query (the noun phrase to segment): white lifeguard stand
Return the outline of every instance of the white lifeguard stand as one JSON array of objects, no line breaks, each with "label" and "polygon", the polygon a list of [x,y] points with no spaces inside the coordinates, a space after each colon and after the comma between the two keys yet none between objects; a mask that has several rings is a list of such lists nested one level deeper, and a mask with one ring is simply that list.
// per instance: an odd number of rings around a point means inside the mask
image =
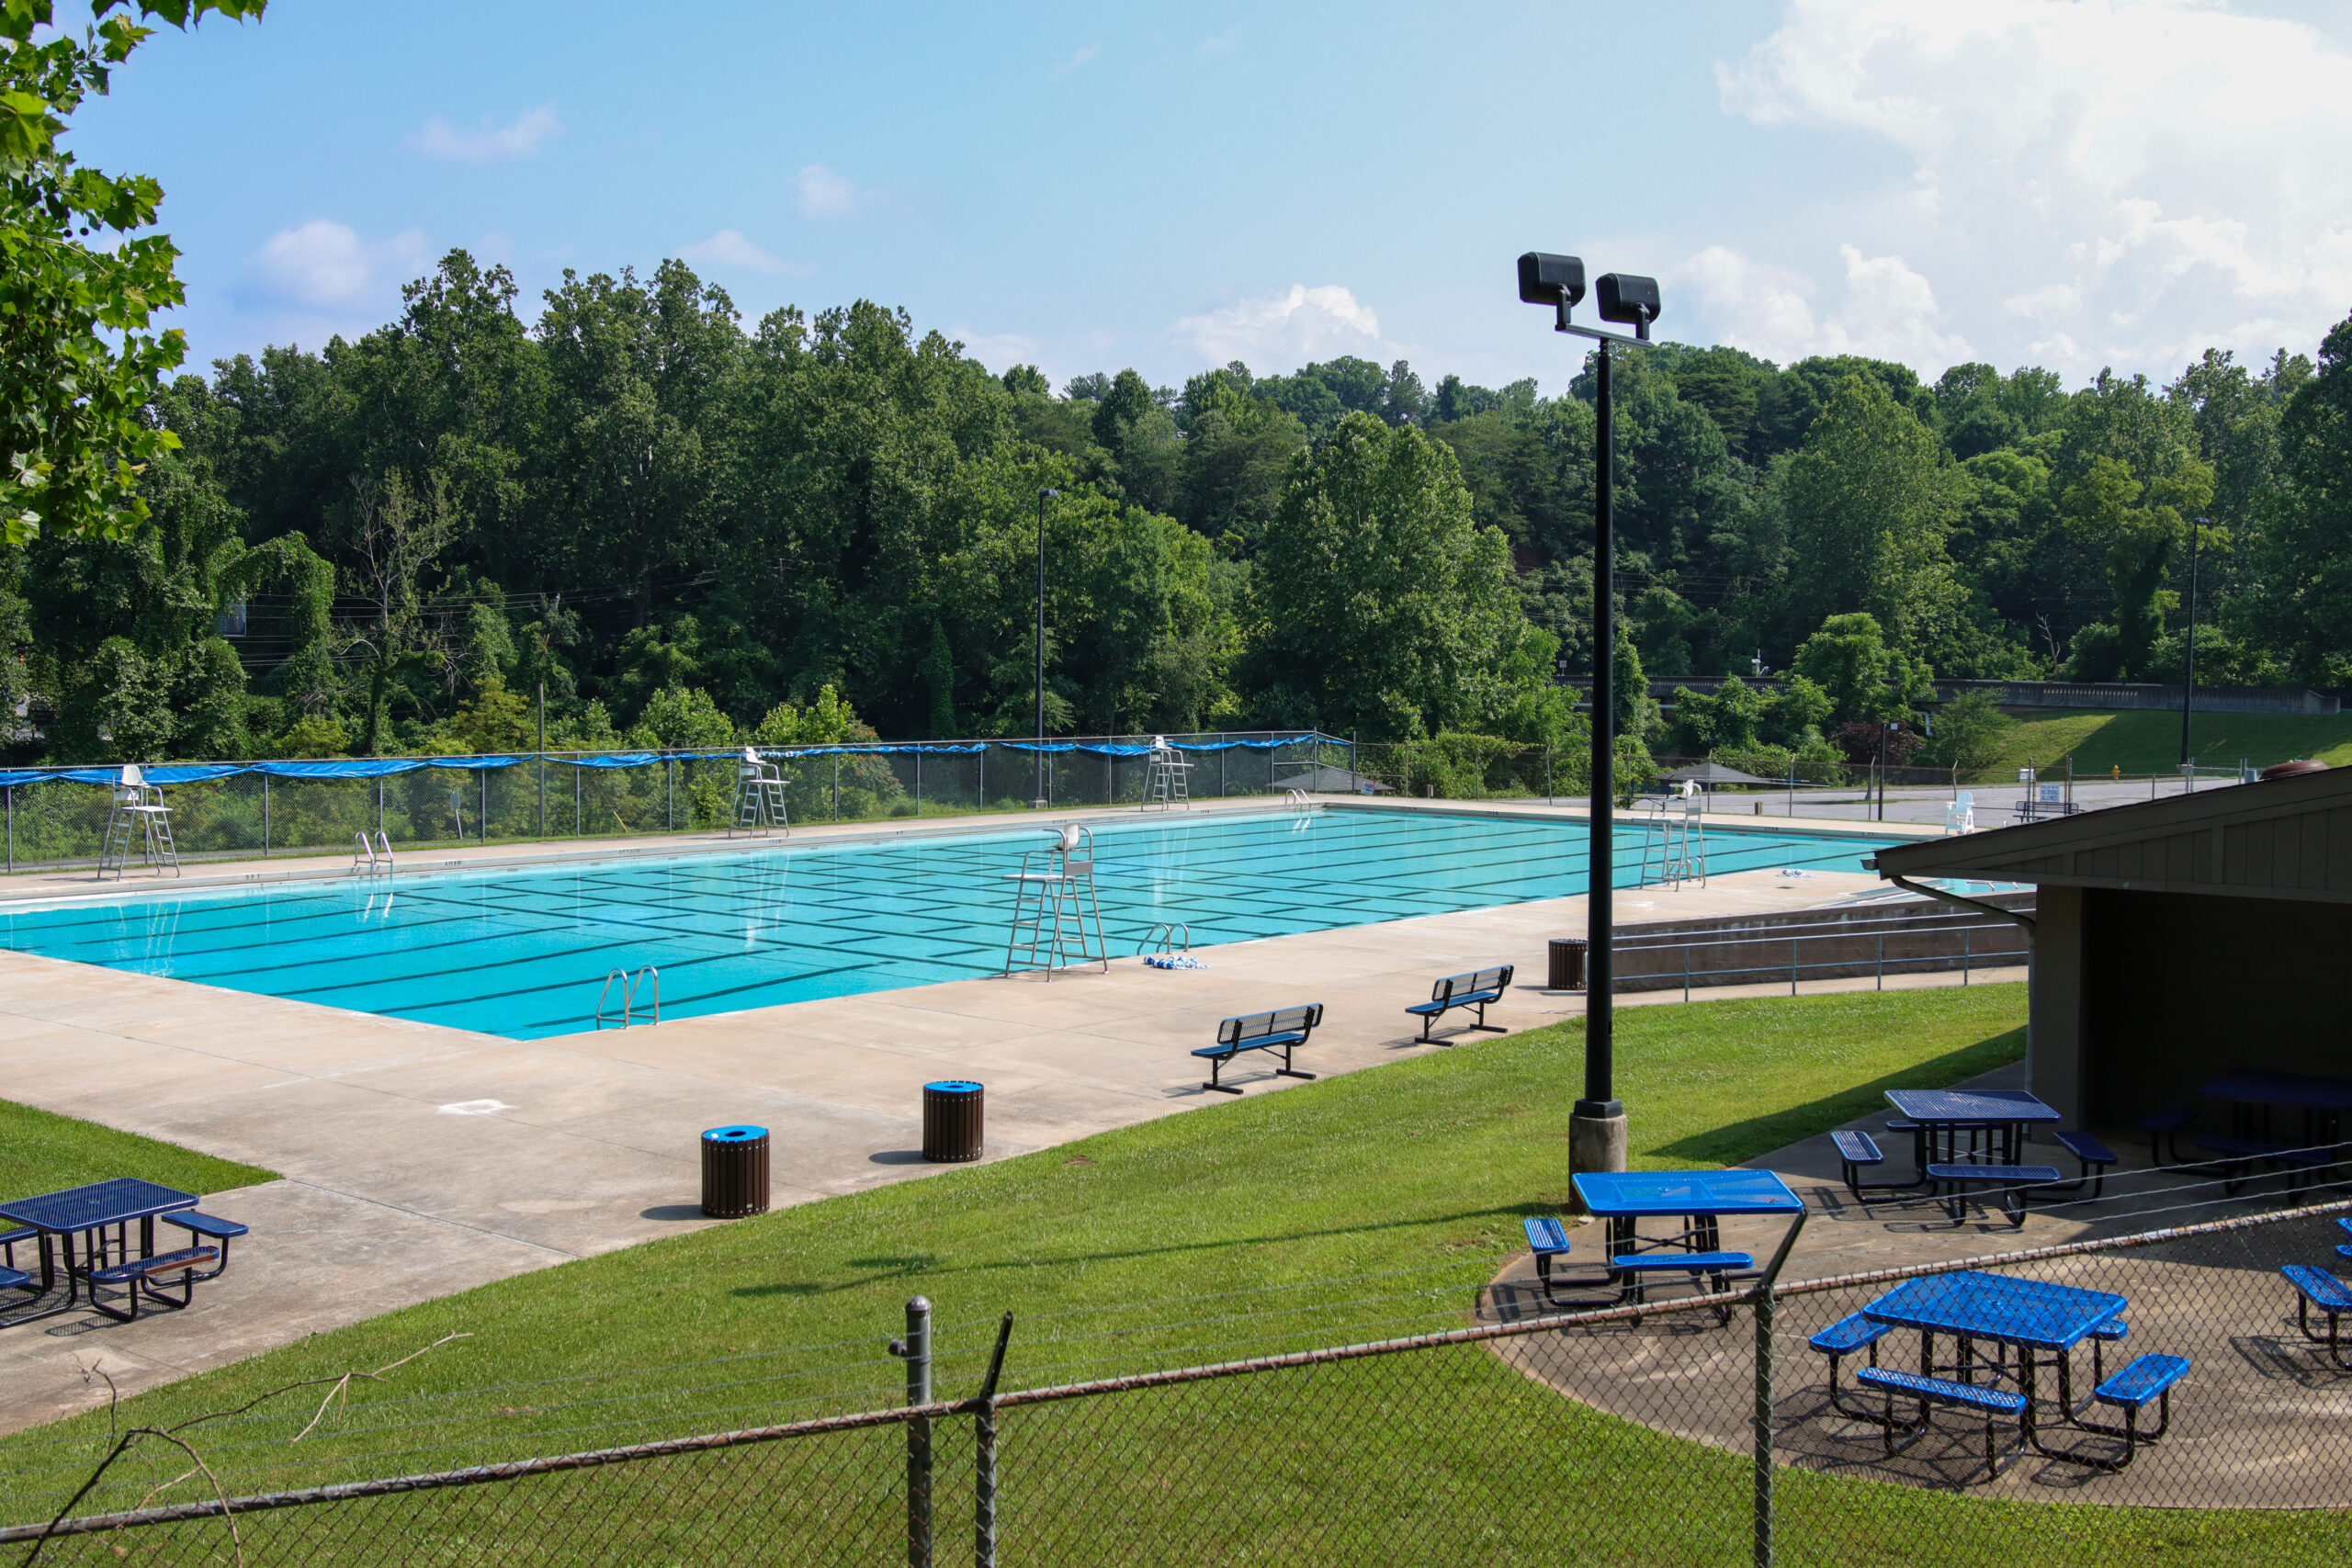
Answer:
[{"label": "white lifeguard stand", "polygon": [[1707,875],[1702,806],[1695,782],[1685,780],[1666,798],[1645,803],[1651,813],[1646,821],[1639,887],[1664,886],[1678,889],[1686,880],[1704,886]]},{"label": "white lifeguard stand", "polygon": [[1945,836],[1973,833],[1975,829],[1973,792],[1959,792],[1948,807],[1943,831]]},{"label": "white lifeguard stand", "polygon": [[1189,806],[1189,773],[1193,763],[1163,737],[1155,735],[1148,759],[1140,809],[1188,809]]},{"label": "white lifeguard stand", "polygon": [[785,792],[785,779],[779,764],[761,759],[754,748],[746,747],[742,753],[733,814],[728,834],[730,839],[740,830],[757,837],[774,830],[788,836],[788,823]]},{"label": "white lifeguard stand", "polygon": [[1054,846],[1024,853],[1022,870],[1009,878],[1016,882],[1016,897],[1003,975],[1043,969],[1049,980],[1057,970],[1096,963],[1107,973],[1108,957],[1092,877],[1093,852],[1089,829],[1071,823],[1058,829]]},{"label": "white lifeguard stand", "polygon": [[159,875],[167,866],[175,876],[181,874],[169,823],[170,808],[164,804],[160,787],[146,781],[141,768],[136,764],[125,764],[114,787],[112,805],[102,846],[98,875],[102,881],[109,865],[120,881],[134,846],[138,847],[143,864]]}]

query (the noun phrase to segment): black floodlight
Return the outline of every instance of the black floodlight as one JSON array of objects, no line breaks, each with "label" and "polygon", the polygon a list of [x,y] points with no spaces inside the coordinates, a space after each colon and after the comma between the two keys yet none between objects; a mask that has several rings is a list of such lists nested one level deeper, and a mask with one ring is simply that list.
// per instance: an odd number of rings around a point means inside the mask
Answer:
[{"label": "black floodlight", "polygon": [[1647,340],[1649,324],[1660,314],[1660,296],[1656,279],[1652,277],[1611,273],[1600,276],[1597,284],[1599,312],[1604,321],[1635,325],[1637,338]]},{"label": "black floodlight", "polygon": [[1527,252],[1518,259],[1519,294],[1523,302],[1555,307],[1557,329],[1567,330],[1570,309],[1584,299],[1587,289],[1584,265],[1579,257]]}]

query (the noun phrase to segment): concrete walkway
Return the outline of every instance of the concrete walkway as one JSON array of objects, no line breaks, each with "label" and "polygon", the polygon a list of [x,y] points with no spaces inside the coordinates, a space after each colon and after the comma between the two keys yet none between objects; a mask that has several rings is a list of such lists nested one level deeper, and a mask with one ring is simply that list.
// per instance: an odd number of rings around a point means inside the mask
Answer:
[{"label": "concrete walkway", "polygon": [[[1190,1053],[1225,1015],[1305,1000],[1324,1001],[1328,1019],[1300,1065],[1326,1076],[1421,1053],[1403,1009],[1439,976],[1500,960],[1518,964],[1521,981],[1493,1018],[1518,1030],[1580,1012],[1582,996],[1544,990],[1545,938],[1582,934],[1584,900],[1571,897],[1203,949],[1207,969],[1168,973],[1122,960],[1107,973],[963,981],[527,1043],[0,951],[0,1076],[8,1098],[284,1172],[285,1179],[206,1199],[206,1208],[253,1225],[227,1276],[199,1292],[196,1308],[126,1325],[72,1315],[0,1337],[0,1430],[46,1419],[104,1398],[97,1362],[129,1393],[419,1300],[699,1225],[697,1134],[733,1121],[774,1129],[774,1201],[779,1207],[933,1172],[920,1158],[920,1085],[944,1077],[988,1083],[989,1159],[1213,1103]],[[1876,888],[1870,876],[1754,873],[1717,878],[1710,886],[1621,894],[1624,919],[1787,909]],[[336,872],[330,863],[226,867],[219,880]],[[1291,1085],[1246,1065],[1233,1077],[1253,1095]],[[93,890],[85,875],[40,885],[39,897]],[[456,859],[518,861],[522,852],[495,847]],[[1679,993],[1652,993],[1623,1004],[1671,1002]],[[987,818],[933,827],[1004,827]]]}]

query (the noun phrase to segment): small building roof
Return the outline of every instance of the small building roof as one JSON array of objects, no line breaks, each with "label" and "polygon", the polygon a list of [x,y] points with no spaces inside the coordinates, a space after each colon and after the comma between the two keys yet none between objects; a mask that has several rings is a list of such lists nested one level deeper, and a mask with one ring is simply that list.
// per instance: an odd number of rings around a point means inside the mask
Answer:
[{"label": "small building roof", "polygon": [[2352,903],[2352,767],[2257,782],[2222,786],[2179,796],[1899,846],[1878,852],[1880,872],[1905,876],[1962,876],[2054,886]]}]

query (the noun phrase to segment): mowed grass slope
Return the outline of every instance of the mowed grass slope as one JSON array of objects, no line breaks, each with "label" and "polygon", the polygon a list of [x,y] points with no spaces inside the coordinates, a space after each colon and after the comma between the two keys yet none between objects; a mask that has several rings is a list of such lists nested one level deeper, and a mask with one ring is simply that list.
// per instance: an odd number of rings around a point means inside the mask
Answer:
[{"label": "mowed grass slope", "polygon": [[[1566,1191],[1566,1117],[1581,1084],[1581,1026],[1574,1022],[1191,1112],[1000,1163],[813,1204],[554,1269],[398,1312],[127,1401],[114,1423],[173,1423],[234,1407],[282,1383],[378,1368],[457,1333],[290,1442],[316,1409],[317,1388],[187,1433],[232,1493],[591,1447],[897,1403],[903,1372],[881,1349],[917,1291],[937,1304],[941,1393],[969,1393],[1000,1312],[1017,1314],[1008,1388],[1458,1325],[1477,1286],[1521,1244],[1519,1218],[1555,1208]],[[1678,1563],[1743,1558],[1747,1502],[1745,1461],[1597,1414],[1534,1385],[1475,1347],[1007,1413],[1006,1547],[1023,1562],[1320,1560],[1400,1562],[1491,1561],[1524,1520],[1583,1521],[1606,1541],[1578,1560]],[[1619,1077],[1639,1167],[1720,1164],[1756,1155],[1880,1105],[1883,1089],[1968,1078],[2021,1053],[2021,986],[1631,1009],[1619,1019]],[[303,1556],[334,1561],[335,1532],[396,1530],[423,1559],[479,1562],[534,1545],[547,1561],[689,1560],[691,1524],[634,1465],[547,1481],[344,1509],[258,1516],[246,1530],[311,1531]],[[2075,1524],[2029,1509],[1792,1473],[1781,1483],[1790,1525],[1817,1519],[1817,1552],[1784,1530],[1784,1561],[1904,1562],[1932,1539],[1940,1562],[2013,1562],[2024,1526],[2045,1543]],[[738,1505],[780,1562],[850,1561],[843,1530],[888,1544],[887,1493],[902,1440],[891,1428],[737,1451]],[[2095,1510],[2066,1560],[2121,1563],[2188,1546],[2211,1562],[2300,1560],[2312,1517]],[[108,1418],[96,1415],[0,1441],[7,1518],[40,1517],[73,1488],[105,1445]],[[189,1466],[160,1448],[80,1506],[124,1506]],[[943,1533],[959,1530],[969,1433],[960,1422],[944,1431]],[[548,1545],[554,1517],[598,1520],[576,1551]]]},{"label": "mowed grass slope", "polygon": [[[2007,736],[1998,769],[2007,773],[2031,763],[2046,769],[2063,768],[2064,758],[2072,754],[2077,779],[2108,774],[2119,765],[2125,774],[2178,773],[2180,723],[2178,712],[2035,711],[2030,717],[2019,717]],[[2192,715],[2192,755],[2199,763],[2228,767],[2246,759],[2258,768],[2294,758],[2312,758],[2336,765],[2352,763],[2352,715],[2303,716],[2199,713]]]},{"label": "mowed grass slope", "polygon": [[119,1177],[136,1177],[201,1196],[277,1179],[277,1172],[203,1155],[180,1146],[0,1100],[0,1202]]}]

